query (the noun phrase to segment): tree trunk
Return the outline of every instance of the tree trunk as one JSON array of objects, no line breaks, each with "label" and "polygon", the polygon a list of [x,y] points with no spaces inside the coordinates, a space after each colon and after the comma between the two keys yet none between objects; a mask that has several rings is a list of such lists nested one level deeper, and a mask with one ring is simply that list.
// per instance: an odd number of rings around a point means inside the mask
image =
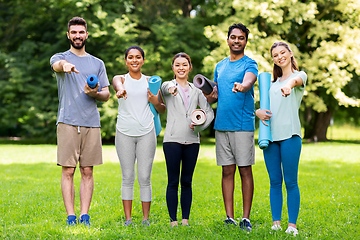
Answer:
[{"label": "tree trunk", "polygon": [[326,138],[327,130],[330,124],[330,120],[331,120],[333,114],[331,110],[328,109],[328,111],[319,113],[312,110],[307,109],[305,112],[305,118],[307,123],[305,126],[305,131],[304,138],[317,142],[318,141],[327,141],[328,139]]},{"label": "tree trunk", "polygon": [[186,18],[190,17],[190,12],[192,9],[192,3],[191,5],[192,1],[190,0],[182,0],[184,1],[179,1],[183,14],[184,17]]}]

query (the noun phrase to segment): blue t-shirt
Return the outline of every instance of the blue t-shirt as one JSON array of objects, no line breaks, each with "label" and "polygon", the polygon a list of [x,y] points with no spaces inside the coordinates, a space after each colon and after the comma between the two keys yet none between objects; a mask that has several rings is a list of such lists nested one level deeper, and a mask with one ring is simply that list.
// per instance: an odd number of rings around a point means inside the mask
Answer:
[{"label": "blue t-shirt", "polygon": [[56,72],[55,73],[57,80],[58,86],[59,104],[57,120],[57,125],[59,122],[75,126],[92,127],[100,127],[100,116],[95,99],[84,92],[85,85],[87,78],[91,75],[97,75],[99,81],[100,89],[109,86],[109,83],[105,67],[103,61],[89,54],[83,57],[77,56],[69,50],[65,52],[56,54],[51,57],[50,62],[51,66],[56,62],[60,60],[65,60],[70,63],[74,64],[79,73],[71,72],[72,73]]},{"label": "blue t-shirt", "polygon": [[216,117],[214,125],[214,129],[220,131],[255,131],[255,114],[254,87],[245,93],[238,92],[233,94],[232,90],[235,82],[242,83],[245,73],[250,72],[257,76],[258,74],[258,67],[256,62],[247,56],[246,55],[237,61],[230,61],[230,57],[226,58],[218,63],[215,69],[214,80],[218,85],[218,97]]}]

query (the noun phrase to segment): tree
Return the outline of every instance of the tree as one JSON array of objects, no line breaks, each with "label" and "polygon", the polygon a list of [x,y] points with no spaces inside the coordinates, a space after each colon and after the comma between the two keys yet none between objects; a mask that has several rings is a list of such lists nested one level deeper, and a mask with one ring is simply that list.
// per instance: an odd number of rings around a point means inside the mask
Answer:
[{"label": "tree", "polygon": [[360,103],[358,91],[355,95],[345,89],[349,86],[355,86],[359,85],[360,67],[360,48],[356,41],[360,35],[359,25],[360,21],[360,1],[352,0],[339,0],[327,1],[323,0],[313,1],[299,1],[249,0],[245,5],[241,0],[227,1],[228,15],[224,21],[219,24],[206,27],[206,35],[211,39],[219,42],[220,47],[212,51],[212,55],[204,59],[204,65],[210,66],[221,59],[226,51],[227,47],[225,42],[227,29],[233,22],[241,22],[248,26],[251,32],[246,53],[257,61],[259,65],[259,72],[265,71],[272,72],[270,48],[274,41],[284,41],[289,43],[296,56],[301,69],[306,71],[308,75],[308,80],[302,108],[303,124],[305,131],[305,138],[314,139],[321,141],[326,140],[327,129],[334,114],[341,105],[359,107]]}]

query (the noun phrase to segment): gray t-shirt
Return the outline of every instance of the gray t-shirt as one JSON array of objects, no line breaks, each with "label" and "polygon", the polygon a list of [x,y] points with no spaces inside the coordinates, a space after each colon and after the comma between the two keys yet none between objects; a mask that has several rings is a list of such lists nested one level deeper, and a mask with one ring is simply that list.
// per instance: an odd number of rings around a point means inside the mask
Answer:
[{"label": "gray t-shirt", "polygon": [[79,57],[69,50],[65,52],[56,54],[51,57],[50,61],[51,67],[56,62],[60,60],[65,60],[70,63],[74,64],[79,73],[71,72],[71,74],[62,72],[55,72],[57,80],[58,88],[59,104],[57,120],[57,125],[59,122],[75,126],[92,127],[100,127],[100,116],[95,99],[89,95],[85,94],[84,89],[86,81],[89,76],[94,74],[99,78],[100,88],[106,87],[110,85],[106,72],[105,66],[103,61],[89,54],[83,57]]}]

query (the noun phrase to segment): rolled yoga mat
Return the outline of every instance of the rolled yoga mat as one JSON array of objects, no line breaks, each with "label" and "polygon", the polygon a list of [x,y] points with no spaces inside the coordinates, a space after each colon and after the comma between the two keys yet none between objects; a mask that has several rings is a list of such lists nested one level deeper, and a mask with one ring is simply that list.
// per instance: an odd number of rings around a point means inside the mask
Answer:
[{"label": "rolled yoga mat", "polygon": [[[260,109],[265,109],[270,110],[270,105],[269,92],[271,80],[271,74],[266,72],[262,72],[264,73],[259,74],[259,80],[260,102]],[[259,135],[258,142],[260,149],[265,149],[268,147],[269,141],[272,141],[272,138],[270,128],[270,121],[268,120],[264,121],[268,124],[268,126],[264,125],[260,119],[259,124]]]},{"label": "rolled yoga mat", "polygon": [[205,123],[206,119],[206,113],[201,109],[197,109],[193,111],[191,115],[191,119],[195,126],[196,125],[201,125]]},{"label": "rolled yoga mat", "polygon": [[213,87],[217,85],[216,83],[208,79],[202,75],[201,74],[197,74],[193,79],[193,83],[195,86],[196,87],[200,89],[204,94],[208,95],[213,91]]},{"label": "rolled yoga mat", "polygon": [[[148,82],[149,86],[149,89],[152,94],[157,95],[161,85],[161,78],[158,76],[151,76]],[[160,117],[154,106],[150,102],[150,108],[154,116],[154,122],[156,134],[156,136],[158,136],[162,130],[161,125]]]},{"label": "rolled yoga mat", "polygon": [[[90,75],[87,79],[87,84],[88,84],[91,89],[92,87],[92,89],[96,87],[96,86],[99,81],[97,76],[95,75]],[[100,82],[99,85],[99,90],[101,89],[100,86]]]}]

